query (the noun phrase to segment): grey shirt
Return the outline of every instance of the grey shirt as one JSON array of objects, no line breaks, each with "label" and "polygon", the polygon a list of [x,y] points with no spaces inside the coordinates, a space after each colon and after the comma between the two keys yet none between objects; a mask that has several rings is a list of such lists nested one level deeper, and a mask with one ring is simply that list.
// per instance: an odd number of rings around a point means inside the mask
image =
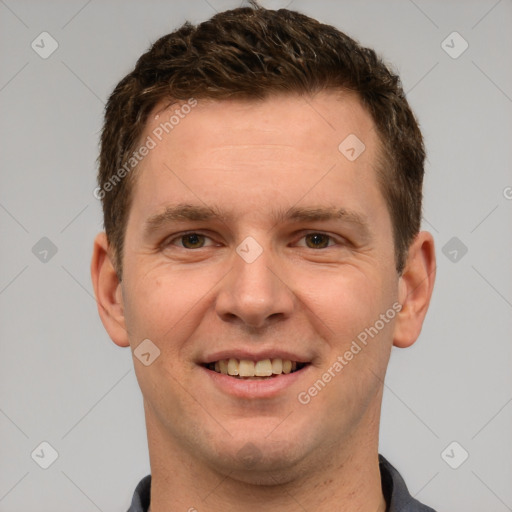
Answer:
[{"label": "grey shirt", "polygon": [[[415,500],[409,493],[403,479],[397,470],[381,455],[379,455],[379,462],[383,492],[387,505],[387,512],[435,512],[435,510]],[[131,505],[127,512],[148,512],[150,500],[151,475],[148,475],[140,481],[135,490]]]}]

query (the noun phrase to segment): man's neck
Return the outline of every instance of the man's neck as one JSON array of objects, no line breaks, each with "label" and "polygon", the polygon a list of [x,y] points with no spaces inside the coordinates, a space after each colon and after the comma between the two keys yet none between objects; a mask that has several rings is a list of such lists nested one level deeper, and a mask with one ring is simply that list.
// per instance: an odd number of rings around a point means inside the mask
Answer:
[{"label": "man's neck", "polygon": [[[152,474],[151,487],[151,512],[172,512],[185,511],[211,512],[258,511],[263,507],[288,512],[300,510],[361,512],[386,512],[386,505],[382,490],[378,456],[378,431],[370,444],[367,440],[373,438],[367,430],[364,438],[367,442],[358,446],[356,439],[345,445],[351,448],[350,453],[343,453],[343,449],[333,448],[330,453],[341,454],[331,458],[329,463],[323,462],[316,467],[306,466],[295,478],[287,479],[284,473],[275,478],[276,485],[252,483],[238,479],[236,474],[222,474],[199,462],[181,447],[169,445],[163,431],[157,426],[147,424]],[[327,456],[322,461],[329,460]]]},{"label": "man's neck", "polygon": [[[205,486],[194,485],[194,489],[186,490],[183,486],[183,479],[178,477],[175,484],[168,485],[164,479],[160,479],[158,474],[152,476],[151,491],[151,506],[149,512],[176,512],[184,510],[192,512],[201,512],[240,511],[255,512],[263,507],[273,510],[288,512],[300,510],[311,510],[327,512],[386,512],[386,504],[381,488],[380,470],[377,463],[370,468],[359,470],[349,467],[326,480],[324,475],[284,485],[277,485],[272,488],[268,486],[250,485],[240,482],[229,477],[219,477],[219,481],[209,489]],[[174,474],[176,478],[179,471],[175,469]],[[343,477],[349,472],[348,479]],[[353,478],[355,472],[358,478]]]}]

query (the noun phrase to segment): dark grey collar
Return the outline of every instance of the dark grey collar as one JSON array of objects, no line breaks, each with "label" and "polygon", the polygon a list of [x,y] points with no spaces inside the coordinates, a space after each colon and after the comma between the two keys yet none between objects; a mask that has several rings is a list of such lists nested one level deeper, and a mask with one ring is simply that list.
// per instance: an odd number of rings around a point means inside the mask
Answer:
[{"label": "dark grey collar", "polygon": [[[387,512],[435,512],[435,510],[415,500],[410,494],[403,479],[397,470],[381,455],[379,455],[379,464],[381,475],[383,493],[387,504]],[[135,490],[130,508],[127,512],[149,512],[150,501],[151,475],[148,475],[140,481]]]}]

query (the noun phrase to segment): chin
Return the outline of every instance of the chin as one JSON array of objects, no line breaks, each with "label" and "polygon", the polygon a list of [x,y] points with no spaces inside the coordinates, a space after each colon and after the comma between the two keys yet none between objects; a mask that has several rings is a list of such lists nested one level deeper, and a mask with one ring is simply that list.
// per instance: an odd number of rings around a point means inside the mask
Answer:
[{"label": "chin", "polygon": [[231,443],[222,443],[223,447],[211,456],[211,462],[217,470],[238,481],[254,485],[275,485],[289,482],[297,478],[300,474],[308,453],[314,449],[308,450],[304,442],[288,440],[272,441],[261,436],[256,439],[235,440],[230,438]]}]

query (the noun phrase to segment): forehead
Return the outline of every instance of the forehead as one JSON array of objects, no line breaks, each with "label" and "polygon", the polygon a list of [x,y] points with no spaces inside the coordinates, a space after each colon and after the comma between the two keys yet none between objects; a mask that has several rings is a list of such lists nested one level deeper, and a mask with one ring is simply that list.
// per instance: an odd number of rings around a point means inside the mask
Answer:
[{"label": "forehead", "polygon": [[354,93],[337,91],[323,91],[315,95],[277,94],[262,100],[241,100],[237,99],[180,101],[168,106],[163,102],[156,106],[146,125],[143,137],[151,136],[159,146],[167,145],[182,164],[210,157],[209,152],[223,148],[233,159],[237,156],[233,149],[244,144],[254,152],[260,147],[261,153],[272,154],[269,146],[274,146],[279,154],[286,146],[297,153],[311,153],[310,149],[314,148],[320,158],[322,153],[339,156],[339,144],[350,135],[358,136],[369,150],[367,157],[373,152],[376,140],[373,120]]},{"label": "forehead", "polygon": [[[164,102],[155,108],[146,125],[142,141],[151,141],[152,148],[138,166],[134,195],[146,215],[171,201],[215,204],[246,205],[261,204],[261,193],[267,196],[269,205],[279,198],[284,203],[295,204],[307,190],[308,198],[318,204],[329,191],[329,186],[338,191],[353,190],[362,183],[375,185],[375,164],[378,147],[378,140],[371,117],[354,94],[334,92],[321,92],[314,96],[276,95],[263,100],[217,100],[181,101],[168,106]],[[355,159],[347,158],[347,139],[356,151],[365,150]]]}]

